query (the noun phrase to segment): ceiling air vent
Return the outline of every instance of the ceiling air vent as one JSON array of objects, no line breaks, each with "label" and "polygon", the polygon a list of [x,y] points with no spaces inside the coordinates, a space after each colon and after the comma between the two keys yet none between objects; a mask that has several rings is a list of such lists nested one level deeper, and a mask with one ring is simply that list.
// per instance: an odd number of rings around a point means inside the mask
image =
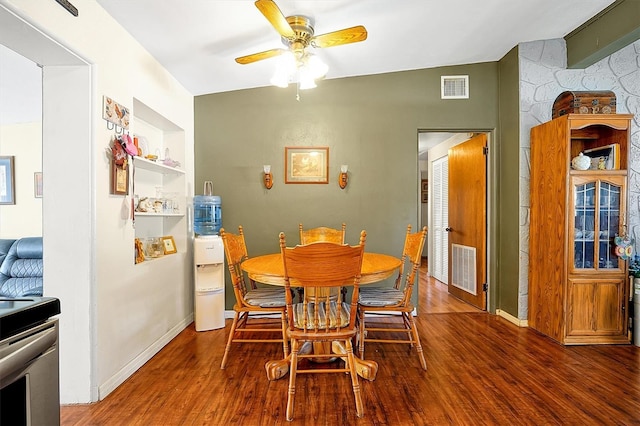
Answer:
[{"label": "ceiling air vent", "polygon": [[441,99],[469,99],[469,75],[461,75],[459,76],[441,76]]}]

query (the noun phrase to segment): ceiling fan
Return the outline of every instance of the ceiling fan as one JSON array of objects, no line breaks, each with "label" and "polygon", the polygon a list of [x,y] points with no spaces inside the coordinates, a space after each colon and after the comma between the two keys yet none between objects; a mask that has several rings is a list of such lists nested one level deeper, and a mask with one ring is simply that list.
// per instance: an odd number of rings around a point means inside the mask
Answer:
[{"label": "ceiling fan", "polygon": [[236,58],[236,62],[240,64],[247,64],[281,55],[291,55],[297,69],[303,66],[312,58],[316,59],[311,53],[307,51],[307,47],[324,48],[336,46],[363,41],[367,39],[367,32],[364,26],[360,25],[320,35],[314,35],[313,21],[308,17],[299,15],[285,17],[273,0],[256,0],[255,5],[281,36],[283,44],[288,48],[281,48],[273,49]]}]

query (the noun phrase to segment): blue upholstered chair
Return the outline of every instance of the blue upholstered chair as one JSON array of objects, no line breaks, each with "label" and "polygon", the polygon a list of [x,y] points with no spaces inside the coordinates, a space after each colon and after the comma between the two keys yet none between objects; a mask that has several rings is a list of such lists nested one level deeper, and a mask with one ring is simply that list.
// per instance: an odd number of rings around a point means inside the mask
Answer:
[{"label": "blue upholstered chair", "polygon": [[14,298],[34,296],[43,296],[43,248],[42,237],[25,237],[12,242],[9,250],[5,252],[6,246],[10,240],[0,240],[0,259],[2,262],[0,266],[0,297],[7,297]]}]

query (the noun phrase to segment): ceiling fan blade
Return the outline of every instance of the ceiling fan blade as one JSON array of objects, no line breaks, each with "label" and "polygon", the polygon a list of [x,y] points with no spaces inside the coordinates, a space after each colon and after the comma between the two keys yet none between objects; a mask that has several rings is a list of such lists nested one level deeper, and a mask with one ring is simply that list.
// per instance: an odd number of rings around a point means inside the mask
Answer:
[{"label": "ceiling fan blade", "polygon": [[291,28],[286,19],[274,1],[270,0],[256,0],[255,5],[271,24],[277,31],[280,35],[286,38],[291,38],[295,36],[295,32]]},{"label": "ceiling fan blade", "polygon": [[358,42],[366,40],[367,34],[365,27],[360,25],[333,32],[320,35],[313,37],[310,44],[316,47],[324,48]]},{"label": "ceiling fan blade", "polygon": [[236,58],[235,61],[240,64],[248,64],[280,55],[288,50],[282,49],[272,49],[269,50],[244,56]]}]

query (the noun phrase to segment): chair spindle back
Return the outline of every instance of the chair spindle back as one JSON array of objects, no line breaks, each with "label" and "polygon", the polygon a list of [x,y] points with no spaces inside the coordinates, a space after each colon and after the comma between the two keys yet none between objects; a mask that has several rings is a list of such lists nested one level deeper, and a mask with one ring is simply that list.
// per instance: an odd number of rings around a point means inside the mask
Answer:
[{"label": "chair spindle back", "polygon": [[[359,244],[355,246],[343,245],[323,241],[292,247],[287,247],[284,233],[280,233],[280,244],[284,268],[287,310],[289,327],[316,332],[322,331],[318,324],[324,324],[324,332],[346,328],[353,329],[355,325],[359,284],[366,237],[366,232],[362,230]],[[338,290],[328,292],[327,289],[334,288],[338,289],[343,286],[353,286],[353,293],[350,305],[344,304],[342,293]],[[294,306],[291,291],[291,287],[301,287],[306,291],[303,301]],[[297,315],[293,315],[293,309],[297,309]]]}]

